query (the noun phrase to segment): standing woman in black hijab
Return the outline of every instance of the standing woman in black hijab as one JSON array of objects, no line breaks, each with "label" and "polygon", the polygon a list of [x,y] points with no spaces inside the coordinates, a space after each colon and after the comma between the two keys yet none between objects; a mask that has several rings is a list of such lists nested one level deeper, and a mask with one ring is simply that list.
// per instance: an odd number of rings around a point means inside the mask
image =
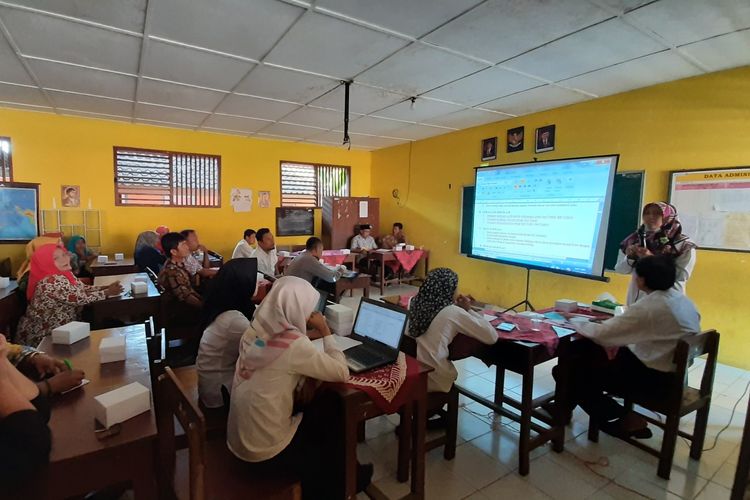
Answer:
[{"label": "standing woman in black hijab", "polygon": [[257,260],[253,258],[239,258],[231,260],[222,266],[216,276],[212,279],[206,297],[203,309],[205,330],[201,339],[196,364],[198,372],[198,387],[200,400],[204,406],[215,409],[224,405],[220,387],[225,386],[227,391],[231,390],[239,348],[240,339],[250,324],[255,308],[252,298],[255,292],[257,280]]}]

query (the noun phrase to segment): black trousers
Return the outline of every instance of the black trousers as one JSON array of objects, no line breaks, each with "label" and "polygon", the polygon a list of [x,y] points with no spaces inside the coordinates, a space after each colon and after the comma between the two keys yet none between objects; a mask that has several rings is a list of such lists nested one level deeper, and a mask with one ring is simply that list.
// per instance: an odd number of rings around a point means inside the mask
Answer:
[{"label": "black trousers", "polygon": [[[666,397],[675,382],[676,374],[652,369],[644,364],[626,347],[621,347],[614,359],[610,360],[603,348],[591,341],[585,339],[576,341],[571,345],[568,402],[566,410],[571,411],[578,405],[600,423],[609,422],[622,417],[627,410],[604,392],[608,392],[623,396],[647,396],[653,398]],[[557,373],[553,369],[553,376],[557,377]]]}]

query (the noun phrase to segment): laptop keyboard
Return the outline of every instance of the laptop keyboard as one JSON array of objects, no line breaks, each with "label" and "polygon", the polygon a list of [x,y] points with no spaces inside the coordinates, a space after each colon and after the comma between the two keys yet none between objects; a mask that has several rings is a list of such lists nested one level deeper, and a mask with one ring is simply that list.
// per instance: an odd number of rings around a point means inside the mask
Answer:
[{"label": "laptop keyboard", "polygon": [[350,358],[365,366],[372,364],[375,364],[381,361],[383,358],[381,354],[375,353],[367,349],[357,349],[350,354]]}]

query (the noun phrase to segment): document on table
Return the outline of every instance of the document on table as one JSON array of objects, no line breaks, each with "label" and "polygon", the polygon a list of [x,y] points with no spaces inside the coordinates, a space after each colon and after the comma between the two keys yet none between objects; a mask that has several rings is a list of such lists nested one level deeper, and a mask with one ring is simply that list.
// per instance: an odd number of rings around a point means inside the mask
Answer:
[{"label": "document on table", "polygon": [[483,314],[484,319],[490,322],[495,320],[498,319],[497,316],[485,314]]},{"label": "document on table", "polygon": [[[335,340],[339,348],[343,351],[350,348],[361,344],[361,342],[355,339],[348,337],[340,336],[335,334],[331,336],[335,339]],[[312,341],[313,344],[318,350],[323,351],[324,349],[323,338],[319,338]]]},{"label": "document on table", "polygon": [[552,328],[555,332],[559,338],[561,338],[565,337],[574,333],[576,333],[576,331],[572,329],[555,326],[553,324]]}]

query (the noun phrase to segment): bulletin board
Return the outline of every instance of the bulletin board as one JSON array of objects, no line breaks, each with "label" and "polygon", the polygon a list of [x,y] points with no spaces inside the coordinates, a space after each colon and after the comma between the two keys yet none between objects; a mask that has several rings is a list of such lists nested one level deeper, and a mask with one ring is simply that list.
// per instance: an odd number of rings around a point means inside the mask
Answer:
[{"label": "bulletin board", "polygon": [[670,203],[676,207],[683,227],[683,233],[689,236],[701,249],[746,252],[750,252],[750,167],[734,167],[699,170],[684,170],[671,172],[670,181]]}]

